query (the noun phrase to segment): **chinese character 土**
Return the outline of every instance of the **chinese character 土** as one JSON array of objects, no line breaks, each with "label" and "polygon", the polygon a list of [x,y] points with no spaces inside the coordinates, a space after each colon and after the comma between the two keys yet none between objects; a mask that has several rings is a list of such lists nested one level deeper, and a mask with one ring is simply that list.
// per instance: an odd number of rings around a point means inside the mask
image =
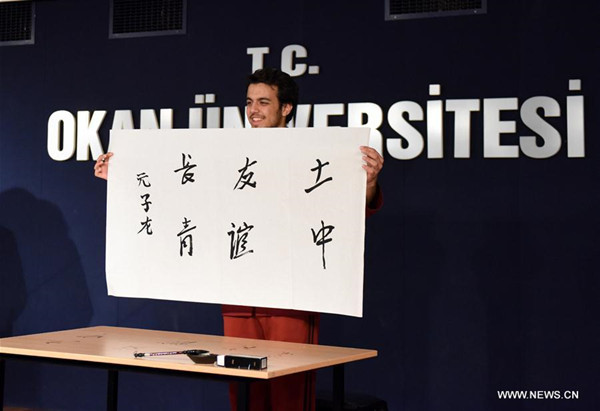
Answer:
[{"label": "chinese character \u571f", "polygon": [[188,226],[192,222],[185,217],[182,222],[183,228],[177,235],[180,241],[180,256],[183,256],[183,252],[185,248],[188,248],[188,255],[191,256],[193,255],[193,240],[192,235],[190,232],[196,228],[196,226],[190,227]]},{"label": "chinese character \u571f", "polygon": [[251,171],[248,171],[248,168],[257,163],[257,161],[250,162],[249,158],[246,156],[246,165],[242,168],[238,170],[240,176],[235,186],[234,185],[234,190],[239,187],[239,190],[242,190],[244,187],[249,186],[256,189],[256,182],[251,180],[255,174]]},{"label": "chinese character \u571f", "polygon": [[311,227],[311,231],[313,236],[313,241],[316,246],[322,246],[322,255],[323,269],[326,269],[325,248],[325,244],[331,242],[333,239],[328,237],[335,228],[333,225],[325,225],[321,219],[321,228],[316,232]]},{"label": "chinese character \u571f", "polygon": [[327,179],[321,180],[321,176],[322,168],[329,164],[329,162],[322,163],[320,159],[316,159],[317,162],[317,166],[311,169],[310,171],[316,171],[317,175],[315,183],[312,187],[305,189],[305,193],[309,193],[318,187],[325,183],[334,180],[332,179],[334,178],[330,177],[325,178]]},{"label": "chinese character \u571f", "polygon": [[190,171],[198,165],[190,164],[191,155],[187,154],[187,160],[186,158],[186,154],[182,152],[182,167],[173,171],[176,173],[182,171],[183,171],[181,183],[183,185],[189,182],[194,183],[194,174]]},{"label": "chinese character \u571f", "polygon": [[229,231],[228,234],[230,237],[230,259],[232,260],[241,257],[246,254],[255,252],[254,251],[247,249],[247,239],[249,232],[255,227],[252,225],[247,225],[244,221],[243,225],[236,229],[235,223],[232,223],[233,230]]}]

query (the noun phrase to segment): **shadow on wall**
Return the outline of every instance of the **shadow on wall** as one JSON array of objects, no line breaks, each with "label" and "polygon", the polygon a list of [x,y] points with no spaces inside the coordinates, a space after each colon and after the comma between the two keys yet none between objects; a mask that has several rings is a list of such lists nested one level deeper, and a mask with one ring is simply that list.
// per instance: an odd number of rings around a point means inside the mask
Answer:
[{"label": "shadow on wall", "polygon": [[[12,330],[15,321],[24,309],[26,302],[26,292],[21,261],[18,250],[15,238],[12,232],[4,227],[0,225],[0,338],[13,335]],[[1,206],[0,210],[4,211]]]},{"label": "shadow on wall", "polygon": [[0,331],[2,336],[25,334],[87,326],[92,315],[92,307],[80,257],[74,243],[69,237],[64,217],[57,206],[45,200],[40,200],[24,189],[16,188],[0,193],[0,214],[1,268]]}]

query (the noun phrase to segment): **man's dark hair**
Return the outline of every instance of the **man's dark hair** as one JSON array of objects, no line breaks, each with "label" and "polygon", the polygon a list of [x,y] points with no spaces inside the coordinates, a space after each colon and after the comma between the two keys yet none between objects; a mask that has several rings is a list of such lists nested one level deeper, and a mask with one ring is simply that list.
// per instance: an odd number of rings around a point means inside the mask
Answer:
[{"label": "man's dark hair", "polygon": [[295,81],[286,73],[274,68],[265,68],[263,69],[259,69],[249,76],[248,77],[248,86],[252,84],[263,83],[272,86],[277,86],[277,96],[281,106],[284,104],[292,104],[292,111],[286,116],[286,124],[294,117],[298,101],[299,90]]}]

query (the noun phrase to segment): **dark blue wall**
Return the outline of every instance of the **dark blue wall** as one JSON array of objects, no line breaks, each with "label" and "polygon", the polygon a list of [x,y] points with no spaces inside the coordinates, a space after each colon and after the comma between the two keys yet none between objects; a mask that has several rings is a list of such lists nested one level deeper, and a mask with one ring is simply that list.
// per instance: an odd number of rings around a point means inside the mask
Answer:
[{"label": "dark blue wall", "polygon": [[[35,45],[0,47],[0,298],[0,336],[7,336],[95,325],[109,325],[216,334],[222,333],[219,306],[107,297],[104,273],[105,183],[93,177],[92,161],[54,161],[47,152],[47,120],[54,111],[107,110],[99,135],[106,149],[114,110],[132,110],[137,128],[140,109],[174,108],[174,127],[187,127],[189,107],[211,107],[194,104],[194,94],[216,93],[216,107],[243,106],[245,77],[252,69],[247,47],[271,47],[264,64],[278,67],[282,48],[297,43],[309,50],[308,64],[320,66],[320,74],[298,76],[303,104],[374,102],[383,110],[383,144],[398,136],[387,120],[387,111],[396,101],[415,101],[425,110],[428,100],[517,97],[520,105],[532,96],[548,96],[560,103],[560,116],[545,119],[561,134],[563,144],[557,154],[547,159],[483,157],[483,111],[473,114],[471,124],[471,158],[453,157],[454,118],[444,114],[444,159],[431,159],[425,152],[413,160],[398,160],[384,149],[386,162],[380,180],[385,196],[385,208],[367,222],[364,319],[322,315],[322,344],[376,348],[380,357],[347,367],[347,389],[385,397],[391,410],[600,410],[600,305],[599,301],[600,235],[599,67],[598,3],[586,1],[488,1],[488,14],[400,21],[384,21],[384,1],[263,1],[225,3],[188,1],[187,35],[112,40],[108,38],[109,0],[36,1]],[[6,404],[66,410],[103,410],[106,377],[102,372],[7,362]],[[225,385],[124,374],[120,381],[122,409],[228,409]],[[584,95],[585,158],[567,157],[566,96]],[[579,400],[498,400],[497,390],[575,390]],[[517,132],[502,135],[502,144],[518,144],[519,135],[532,135],[516,110],[502,112],[502,120],[516,121]],[[441,84],[441,97],[429,97],[429,84]],[[569,79],[581,79],[581,91],[569,92]],[[413,125],[425,136],[427,121],[414,121]],[[323,371],[318,385],[327,390],[329,374]],[[336,116],[329,124],[346,125],[345,116]]]}]

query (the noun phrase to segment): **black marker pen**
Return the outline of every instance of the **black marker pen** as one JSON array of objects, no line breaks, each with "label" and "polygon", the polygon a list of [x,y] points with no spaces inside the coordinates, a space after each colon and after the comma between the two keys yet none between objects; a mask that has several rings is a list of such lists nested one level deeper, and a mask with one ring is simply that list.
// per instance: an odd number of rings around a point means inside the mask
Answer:
[{"label": "black marker pen", "polygon": [[191,350],[176,351],[162,352],[138,353],[134,353],[134,357],[144,357],[155,356],[176,355],[183,354],[198,355],[203,354],[209,352],[207,350],[193,349]]}]

